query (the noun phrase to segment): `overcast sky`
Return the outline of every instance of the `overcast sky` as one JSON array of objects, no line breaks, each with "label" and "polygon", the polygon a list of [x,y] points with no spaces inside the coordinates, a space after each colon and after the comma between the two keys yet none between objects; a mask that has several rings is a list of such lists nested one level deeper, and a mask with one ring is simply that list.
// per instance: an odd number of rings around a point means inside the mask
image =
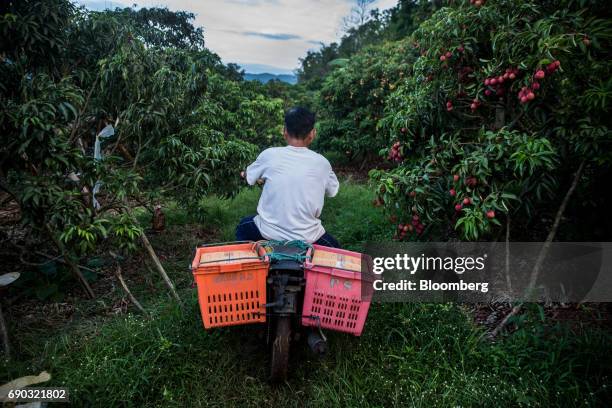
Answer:
[{"label": "overcast sky", "polygon": [[[128,6],[134,3],[142,7],[165,6],[172,10],[184,10],[192,12],[196,15],[195,25],[204,27],[206,46],[221,56],[225,63],[238,63],[248,72],[291,73],[297,66],[299,58],[305,55],[308,49],[318,49],[320,42],[329,43],[338,40],[341,35],[342,18],[348,14],[355,1],[347,0],[142,0],[138,1],[120,0],[77,0],[78,3],[97,10],[109,8]],[[373,6],[382,10],[394,6],[398,0],[376,0]]]}]

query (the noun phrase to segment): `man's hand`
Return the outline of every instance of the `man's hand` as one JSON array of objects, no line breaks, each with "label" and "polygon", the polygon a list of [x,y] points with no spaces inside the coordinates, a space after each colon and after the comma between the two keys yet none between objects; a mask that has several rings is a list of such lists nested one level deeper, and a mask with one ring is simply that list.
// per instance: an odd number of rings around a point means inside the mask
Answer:
[{"label": "man's hand", "polygon": [[[260,178],[256,180],[256,184],[259,186],[263,186],[264,183],[265,185],[265,180],[261,178]],[[246,173],[245,171],[241,171],[240,173],[240,177],[246,180]]]}]

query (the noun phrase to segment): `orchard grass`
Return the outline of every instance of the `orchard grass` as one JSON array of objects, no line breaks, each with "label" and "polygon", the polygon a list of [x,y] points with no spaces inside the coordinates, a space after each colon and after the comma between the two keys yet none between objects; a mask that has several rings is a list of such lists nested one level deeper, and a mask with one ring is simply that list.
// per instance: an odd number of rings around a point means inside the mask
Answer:
[{"label": "orchard grass", "polygon": [[[314,407],[375,406],[597,406],[609,401],[610,333],[602,329],[542,321],[537,311],[529,309],[516,323],[519,329],[495,342],[484,339],[483,332],[461,306],[450,304],[373,304],[362,338],[329,332],[330,351],[325,359],[318,359],[309,352],[303,341],[293,348],[289,383],[273,387],[266,382],[267,351],[263,326],[255,325],[204,331],[187,267],[193,246],[202,241],[233,240],[234,227],[241,217],[255,212],[259,189],[243,189],[234,199],[209,198],[203,201],[196,214],[172,207],[166,209],[167,231],[151,238],[184,301],[182,308],[171,301],[158,278],[142,268],[126,274],[133,292],[151,314],[151,320],[131,311],[112,317],[101,317],[99,301],[109,303],[122,297],[120,289],[96,301],[82,301],[76,306],[81,310],[71,324],[45,332],[28,326],[27,322],[11,328],[18,353],[16,361],[0,365],[0,381],[46,370],[53,376],[51,385],[69,387],[73,406],[198,406],[235,407],[310,406]],[[324,225],[347,248],[358,249],[366,239],[388,239],[389,223],[378,209],[372,207],[373,194],[368,186],[343,182],[339,196],[327,201],[323,216]],[[204,228],[197,224],[196,219],[203,220]]]}]

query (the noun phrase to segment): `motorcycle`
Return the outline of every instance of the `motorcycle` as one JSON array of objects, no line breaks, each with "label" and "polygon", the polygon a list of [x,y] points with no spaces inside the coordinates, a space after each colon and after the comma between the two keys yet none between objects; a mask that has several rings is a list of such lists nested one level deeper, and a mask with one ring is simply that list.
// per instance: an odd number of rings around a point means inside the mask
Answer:
[{"label": "motorcycle", "polygon": [[336,330],[359,336],[363,329],[371,301],[371,280],[367,272],[371,270],[371,262],[368,257],[358,253],[340,249],[308,244],[301,241],[248,241],[197,246],[191,267],[197,286],[201,314],[205,329],[253,323],[263,323],[267,325],[267,341],[270,347],[270,358],[269,379],[273,384],[287,380],[292,333],[304,327],[308,330],[307,343],[315,354],[324,355],[328,350],[327,339],[322,329]]}]

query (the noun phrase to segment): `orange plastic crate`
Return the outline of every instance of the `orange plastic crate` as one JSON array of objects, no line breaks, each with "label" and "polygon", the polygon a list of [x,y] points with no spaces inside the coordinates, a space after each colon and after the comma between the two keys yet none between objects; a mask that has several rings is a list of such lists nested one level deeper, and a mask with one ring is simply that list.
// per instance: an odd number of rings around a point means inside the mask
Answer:
[{"label": "orange plastic crate", "polygon": [[192,262],[192,270],[197,286],[200,309],[205,328],[239,325],[266,321],[265,311],[266,295],[266,280],[269,264],[265,250],[255,243],[241,243],[216,246],[198,247]]}]

